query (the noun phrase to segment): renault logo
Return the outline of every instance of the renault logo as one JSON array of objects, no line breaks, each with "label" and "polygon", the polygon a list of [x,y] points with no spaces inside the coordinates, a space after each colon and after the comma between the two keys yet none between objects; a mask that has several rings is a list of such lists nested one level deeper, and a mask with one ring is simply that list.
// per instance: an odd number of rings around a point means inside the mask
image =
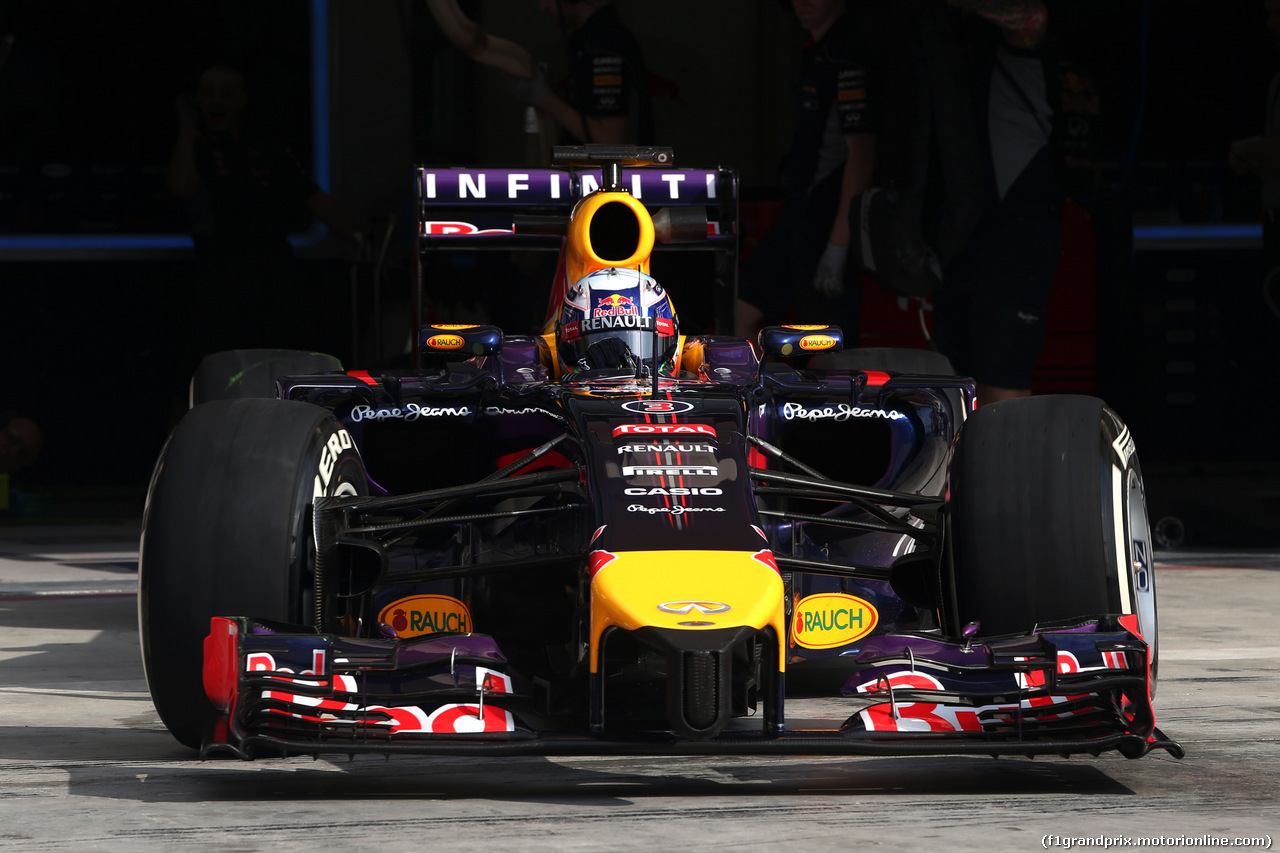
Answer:
[{"label": "renault logo", "polygon": [[730,605],[712,601],[689,601],[673,601],[659,604],[656,608],[663,612],[672,614],[687,615],[694,611],[706,615],[724,613],[731,609]]}]

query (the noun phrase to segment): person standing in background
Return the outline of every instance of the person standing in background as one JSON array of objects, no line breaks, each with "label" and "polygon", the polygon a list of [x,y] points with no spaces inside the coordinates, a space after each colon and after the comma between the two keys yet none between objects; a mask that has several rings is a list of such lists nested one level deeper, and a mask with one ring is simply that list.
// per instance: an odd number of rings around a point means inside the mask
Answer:
[{"label": "person standing in background", "polygon": [[[1280,72],[1272,77],[1267,90],[1266,110],[1262,135],[1234,142],[1228,156],[1229,167],[1238,175],[1252,174],[1262,181],[1261,205],[1262,209],[1264,250],[1268,269],[1280,268]],[[1265,0],[1264,7],[1266,15],[1265,26],[1276,38],[1280,47],[1280,0]]]},{"label": "person standing in background", "polygon": [[979,130],[985,137],[987,191],[982,216],[962,251],[943,270],[943,288],[935,298],[936,340],[939,350],[949,358],[958,372],[976,379],[979,405],[1029,395],[1032,377],[1046,342],[1048,299],[1055,277],[1062,246],[1057,169],[1051,144],[1053,121],[1043,49],[1049,24],[1046,0],[948,0],[950,5],[960,10],[973,69]]},{"label": "person standing in background", "polygon": [[167,183],[171,193],[188,204],[200,282],[195,302],[198,347],[207,351],[247,347],[309,345],[306,330],[290,331],[289,320],[308,294],[300,280],[288,233],[306,229],[313,215],[358,247],[365,242],[360,224],[330,195],[318,187],[286,144],[247,126],[243,118],[248,96],[242,73],[226,64],[214,64],[200,74],[196,96],[178,99],[179,130],[169,164]]},{"label": "person standing in background", "polygon": [[540,0],[541,9],[554,17],[565,31],[570,63],[568,79],[562,96],[554,91],[538,67],[530,79],[506,73],[509,87],[516,98],[554,120],[562,130],[562,143],[655,144],[649,76],[639,44],[632,33],[621,23],[611,0]]},{"label": "person standing in background", "polygon": [[737,334],[754,340],[763,325],[790,321],[829,323],[843,328],[847,348],[856,345],[860,322],[861,284],[856,270],[847,262],[850,239],[849,208],[852,200],[870,186],[877,160],[878,88],[875,38],[849,14],[849,0],[793,0],[793,10],[809,37],[804,46],[797,96],[798,117],[785,168],[786,200],[781,221],[770,230],[743,268],[737,310]]}]

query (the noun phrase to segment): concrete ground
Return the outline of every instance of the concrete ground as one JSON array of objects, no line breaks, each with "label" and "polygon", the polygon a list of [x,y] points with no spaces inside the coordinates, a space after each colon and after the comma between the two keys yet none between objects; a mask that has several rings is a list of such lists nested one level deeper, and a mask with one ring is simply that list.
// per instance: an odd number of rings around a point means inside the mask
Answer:
[{"label": "concrete ground", "polygon": [[603,850],[714,847],[720,849],[1032,850],[1064,845],[1070,838],[1112,839],[1112,847],[1151,837],[1196,839],[1275,838],[1280,832],[1275,768],[1280,762],[1280,619],[1280,549],[1167,551],[1156,554],[1162,648],[1157,708],[1163,730],[1187,748],[1183,761],[1158,752],[1135,762],[1116,755],[1048,760],[969,758],[749,758],[397,759],[200,761],[170,738],[155,715],[142,674],[136,629],[137,521],[123,520],[100,526],[0,527],[0,850],[103,849],[340,850]]}]

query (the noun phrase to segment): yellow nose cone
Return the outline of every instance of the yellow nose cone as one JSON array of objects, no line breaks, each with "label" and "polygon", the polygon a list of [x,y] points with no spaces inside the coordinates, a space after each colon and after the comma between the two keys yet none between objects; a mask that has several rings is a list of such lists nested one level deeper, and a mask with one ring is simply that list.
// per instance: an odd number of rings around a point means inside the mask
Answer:
[{"label": "yellow nose cone", "polygon": [[779,670],[784,669],[786,644],[783,583],[769,551],[626,551],[617,553],[593,552],[592,563],[595,573],[592,584],[591,672],[598,672],[600,638],[607,627],[615,626],[628,630],[651,627],[693,631],[744,626],[759,629],[773,625],[779,639]]}]

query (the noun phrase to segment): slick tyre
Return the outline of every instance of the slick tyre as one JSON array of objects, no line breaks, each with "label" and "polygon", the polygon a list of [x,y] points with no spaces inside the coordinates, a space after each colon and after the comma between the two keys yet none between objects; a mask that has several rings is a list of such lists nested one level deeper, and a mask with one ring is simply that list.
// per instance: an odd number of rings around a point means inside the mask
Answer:
[{"label": "slick tyre", "polygon": [[1157,657],[1157,628],[1151,540],[1140,468],[1131,434],[1117,415],[1096,398],[1064,395],[1016,399],[980,407],[961,429],[950,470],[948,511],[953,555],[952,593],[957,633],[970,622],[980,622],[979,637],[1028,632],[1045,623],[1116,614],[1143,636],[1150,648],[1153,692]]},{"label": "slick tyre", "polygon": [[193,375],[190,386],[190,406],[221,399],[262,398],[276,398],[276,381],[277,377],[304,375],[342,370],[341,362],[334,356],[308,351],[282,349],[242,349],[213,353],[203,358]]},{"label": "slick tyre", "polygon": [[359,455],[349,435],[327,410],[305,403],[279,400],[241,399],[207,403],[190,410],[174,429],[158,459],[149,488],[143,522],[139,571],[139,627],[145,674],[152,699],[166,728],[184,745],[198,749],[215,712],[202,687],[203,643],[213,616],[248,616],[306,625],[313,562],[312,503],[314,495],[367,494],[367,482]]}]

